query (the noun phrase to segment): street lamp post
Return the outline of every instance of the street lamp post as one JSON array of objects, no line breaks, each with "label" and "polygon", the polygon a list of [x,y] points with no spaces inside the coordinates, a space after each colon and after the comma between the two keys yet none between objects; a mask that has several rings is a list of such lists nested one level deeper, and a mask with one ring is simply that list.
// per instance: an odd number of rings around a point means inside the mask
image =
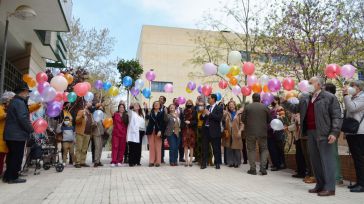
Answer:
[{"label": "street lamp post", "polygon": [[7,47],[7,39],[9,24],[9,18],[13,16],[14,16],[17,18],[24,20],[28,20],[33,19],[37,15],[35,11],[30,7],[25,5],[20,5],[22,6],[18,6],[13,13],[11,13],[7,14],[6,19],[5,31],[4,36],[2,52],[1,70],[0,85],[0,93],[1,95],[4,91],[5,71],[6,57],[7,51],[6,53]]}]

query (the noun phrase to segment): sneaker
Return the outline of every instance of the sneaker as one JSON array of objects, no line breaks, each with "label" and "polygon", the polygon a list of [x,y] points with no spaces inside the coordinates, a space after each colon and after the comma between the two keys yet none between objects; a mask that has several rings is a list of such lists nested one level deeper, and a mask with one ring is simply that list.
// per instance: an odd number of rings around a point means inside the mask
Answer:
[{"label": "sneaker", "polygon": [[81,165],[79,164],[74,165],[75,168],[81,168]]},{"label": "sneaker", "polygon": [[119,167],[122,167],[122,164],[121,163],[117,163],[118,168]]},{"label": "sneaker", "polygon": [[113,163],[109,166],[113,167],[117,166]]},{"label": "sneaker", "polygon": [[248,170],[247,173],[253,175],[257,175],[257,174],[256,170]]},{"label": "sneaker", "polygon": [[25,183],[26,181],[26,179],[23,179],[19,178],[14,180],[10,180],[6,183],[10,184]]}]

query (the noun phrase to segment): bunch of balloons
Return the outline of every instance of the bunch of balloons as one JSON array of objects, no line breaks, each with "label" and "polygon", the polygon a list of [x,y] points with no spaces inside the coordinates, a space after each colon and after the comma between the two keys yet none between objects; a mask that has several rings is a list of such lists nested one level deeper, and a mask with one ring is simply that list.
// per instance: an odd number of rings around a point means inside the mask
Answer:
[{"label": "bunch of balloons", "polygon": [[336,64],[330,64],[328,65],[327,65],[324,71],[325,71],[325,75],[329,78],[332,79],[336,78],[340,76],[344,78],[345,79],[350,79],[355,75],[356,69],[355,67],[349,64],[347,64],[342,67]]},{"label": "bunch of balloons", "polygon": [[192,93],[196,88],[196,83],[195,83],[191,81],[189,82],[188,83],[186,87],[186,92],[188,93]]}]

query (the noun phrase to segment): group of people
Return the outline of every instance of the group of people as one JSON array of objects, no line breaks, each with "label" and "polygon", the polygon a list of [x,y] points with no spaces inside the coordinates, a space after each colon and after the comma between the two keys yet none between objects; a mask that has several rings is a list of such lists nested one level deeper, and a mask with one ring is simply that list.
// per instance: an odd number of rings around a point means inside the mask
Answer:
[{"label": "group of people", "polygon": [[[336,180],[342,180],[338,156],[337,139],[344,128],[356,121],[356,130],[348,132],[344,131],[354,163],[357,179],[356,185],[349,186],[351,192],[364,192],[364,126],[362,122],[364,115],[364,81],[355,81],[343,88],[344,112],[335,94],[337,88],[332,84],[325,84],[322,78],[314,77],[309,80],[310,85],[308,93],[301,93],[297,104],[289,103],[285,97],[275,97],[270,106],[263,105],[259,93],[252,94],[252,103],[241,106],[231,99],[228,103],[218,102],[215,93],[207,97],[198,96],[195,102],[188,100],[183,109],[175,98],[172,104],[166,106],[166,97],[160,96],[158,101],[154,101],[150,109],[145,102],[143,106],[136,102],[127,107],[125,102],[120,102],[116,112],[112,114],[113,125],[111,136],[111,166],[115,167],[127,163],[132,167],[141,165],[142,145],[143,137],[147,135],[149,155],[149,167],[160,167],[164,160],[165,149],[169,148],[169,166],[176,166],[182,163],[186,167],[190,167],[197,163],[202,170],[211,165],[220,170],[220,165],[225,164],[229,167],[238,168],[242,163],[251,165],[248,174],[257,175],[256,158],[258,149],[260,164],[259,171],[260,175],[266,175],[271,160],[271,172],[286,168],[285,149],[286,133],[291,132],[295,137],[297,172],[293,177],[304,178],[305,183],[316,183],[315,187],[308,191],[322,196],[335,195]],[[72,110],[71,103],[65,103],[62,113],[56,118],[49,118],[48,134],[61,135],[63,164],[72,163],[76,168],[87,167],[86,158],[90,143],[92,144],[94,167],[103,166],[101,159],[102,149],[109,137],[108,130],[101,121],[95,121],[91,115],[97,110],[104,111],[103,103],[85,103],[78,111]],[[24,84],[12,92],[3,93],[0,109],[0,175],[3,168],[4,159],[6,154],[6,170],[3,176],[3,181],[9,183],[21,183],[27,181],[19,177],[26,142],[34,131],[28,114],[40,108],[40,103],[28,107],[29,88]],[[274,119],[284,120],[285,130],[273,130],[269,123]]]}]

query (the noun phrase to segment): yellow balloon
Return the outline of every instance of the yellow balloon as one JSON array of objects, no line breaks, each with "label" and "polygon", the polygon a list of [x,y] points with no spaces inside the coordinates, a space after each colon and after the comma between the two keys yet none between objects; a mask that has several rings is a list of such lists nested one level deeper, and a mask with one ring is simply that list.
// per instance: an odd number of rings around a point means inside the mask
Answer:
[{"label": "yellow balloon", "polygon": [[186,89],[187,94],[188,93],[192,93],[192,89],[191,91],[187,86]]},{"label": "yellow balloon", "polygon": [[113,96],[117,96],[119,93],[119,91],[117,87],[113,86],[109,89],[109,92],[108,90],[109,95]]},{"label": "yellow balloon", "polygon": [[237,66],[233,66],[230,68],[230,72],[232,76],[235,76],[239,75],[240,71],[240,70]]}]

